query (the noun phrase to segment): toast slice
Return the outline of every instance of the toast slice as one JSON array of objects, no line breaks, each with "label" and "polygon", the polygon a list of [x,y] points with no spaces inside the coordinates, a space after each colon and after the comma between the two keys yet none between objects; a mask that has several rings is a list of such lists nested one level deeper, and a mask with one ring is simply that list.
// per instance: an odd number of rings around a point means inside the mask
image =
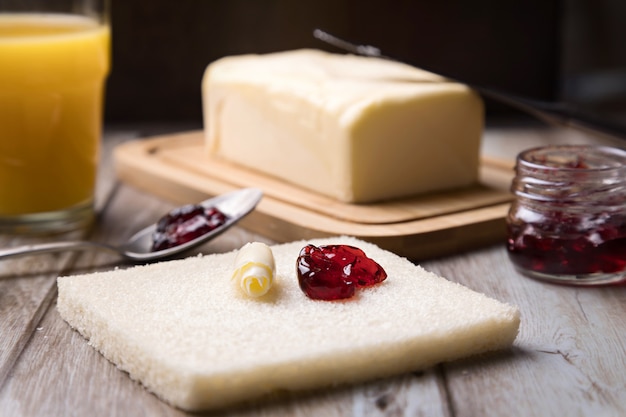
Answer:
[{"label": "toast slice", "polygon": [[[276,391],[309,389],[368,380],[421,369],[438,363],[511,346],[518,332],[520,318],[518,309],[435,275],[394,254],[367,243],[347,236],[281,244],[272,247],[276,263],[277,273],[274,285],[264,297],[257,299],[244,297],[230,281],[236,252],[200,256],[120,270],[58,278],[58,307],[61,317],[82,334],[105,357],[168,403],[186,410],[207,410],[261,397]],[[300,248],[309,243],[319,245],[344,243],[359,247],[386,270],[388,277],[384,282],[358,291],[354,298],[343,301],[321,301],[308,299],[299,287],[295,267]]]}]

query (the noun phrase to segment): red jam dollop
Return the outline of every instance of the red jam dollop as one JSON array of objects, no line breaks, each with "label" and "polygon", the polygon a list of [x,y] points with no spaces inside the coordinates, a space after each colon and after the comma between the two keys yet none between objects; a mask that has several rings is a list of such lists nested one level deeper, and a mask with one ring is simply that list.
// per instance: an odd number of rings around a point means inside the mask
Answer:
[{"label": "red jam dollop", "polygon": [[200,205],[191,204],[183,206],[172,211],[161,218],[157,224],[155,233],[153,235],[153,243],[152,250],[157,251],[181,245],[207,233],[226,223],[228,217],[215,207],[210,207],[206,208]]},{"label": "red jam dollop", "polygon": [[323,300],[338,300],[353,297],[357,288],[366,287],[382,282],[387,278],[387,274],[379,264],[367,256],[361,249],[348,245],[330,245],[317,247],[313,245],[307,245],[301,250],[297,260],[297,272],[300,288],[309,298]]}]

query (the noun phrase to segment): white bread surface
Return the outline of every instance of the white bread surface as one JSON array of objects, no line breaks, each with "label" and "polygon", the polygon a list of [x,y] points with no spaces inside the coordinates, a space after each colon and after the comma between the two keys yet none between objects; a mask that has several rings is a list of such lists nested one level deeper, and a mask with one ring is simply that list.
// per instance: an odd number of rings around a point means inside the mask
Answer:
[{"label": "white bread surface", "polygon": [[[58,278],[58,311],[63,318],[109,360],[168,403],[186,410],[207,410],[261,397],[277,391],[309,389],[355,382],[418,370],[438,363],[511,346],[516,337],[520,322],[518,309],[435,275],[375,245],[348,237],[338,237],[272,246],[277,268],[275,284],[264,297],[254,299],[240,294],[230,282],[236,252],[207,255],[114,271]],[[299,287],[295,267],[299,252],[306,243],[318,245],[344,243],[359,247],[386,270],[388,277],[383,283],[359,290],[354,298],[344,301],[321,301],[308,299]]]},{"label": "white bread surface", "polygon": [[475,184],[478,180],[480,146],[483,128],[483,104],[479,95],[467,86],[402,63],[376,58],[329,53],[309,48],[258,55],[252,54],[224,57],[209,64],[203,76],[202,91],[206,148],[209,155],[246,167],[344,202],[353,203],[368,203]]}]

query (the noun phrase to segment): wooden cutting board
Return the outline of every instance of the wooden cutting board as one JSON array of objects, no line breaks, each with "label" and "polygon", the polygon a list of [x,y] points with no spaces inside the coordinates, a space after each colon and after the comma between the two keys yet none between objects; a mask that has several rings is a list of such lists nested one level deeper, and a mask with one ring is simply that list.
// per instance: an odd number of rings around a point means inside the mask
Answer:
[{"label": "wooden cutting board", "polygon": [[202,130],[177,134],[154,137],[126,143],[117,147],[114,151],[116,173],[122,181],[180,204],[200,201],[209,197],[243,187],[258,187],[264,191],[264,197],[257,209],[241,222],[241,226],[279,242],[342,235],[349,235],[375,243],[402,256],[417,260],[453,253],[505,240],[505,218],[511,198],[508,188],[513,175],[512,164],[483,158],[480,183],[466,188],[375,204],[349,204],[340,202],[243,167],[210,157],[204,152]]}]

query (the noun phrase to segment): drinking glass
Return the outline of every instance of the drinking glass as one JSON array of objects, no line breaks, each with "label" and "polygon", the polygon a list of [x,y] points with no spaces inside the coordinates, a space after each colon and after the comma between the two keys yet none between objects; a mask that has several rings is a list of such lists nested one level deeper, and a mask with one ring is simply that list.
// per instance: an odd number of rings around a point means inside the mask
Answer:
[{"label": "drinking glass", "polygon": [[94,195],[102,129],[105,82],[110,69],[110,34],[108,2],[104,0],[0,0],[0,232],[17,233],[40,233],[63,232],[86,227],[94,219]]}]

